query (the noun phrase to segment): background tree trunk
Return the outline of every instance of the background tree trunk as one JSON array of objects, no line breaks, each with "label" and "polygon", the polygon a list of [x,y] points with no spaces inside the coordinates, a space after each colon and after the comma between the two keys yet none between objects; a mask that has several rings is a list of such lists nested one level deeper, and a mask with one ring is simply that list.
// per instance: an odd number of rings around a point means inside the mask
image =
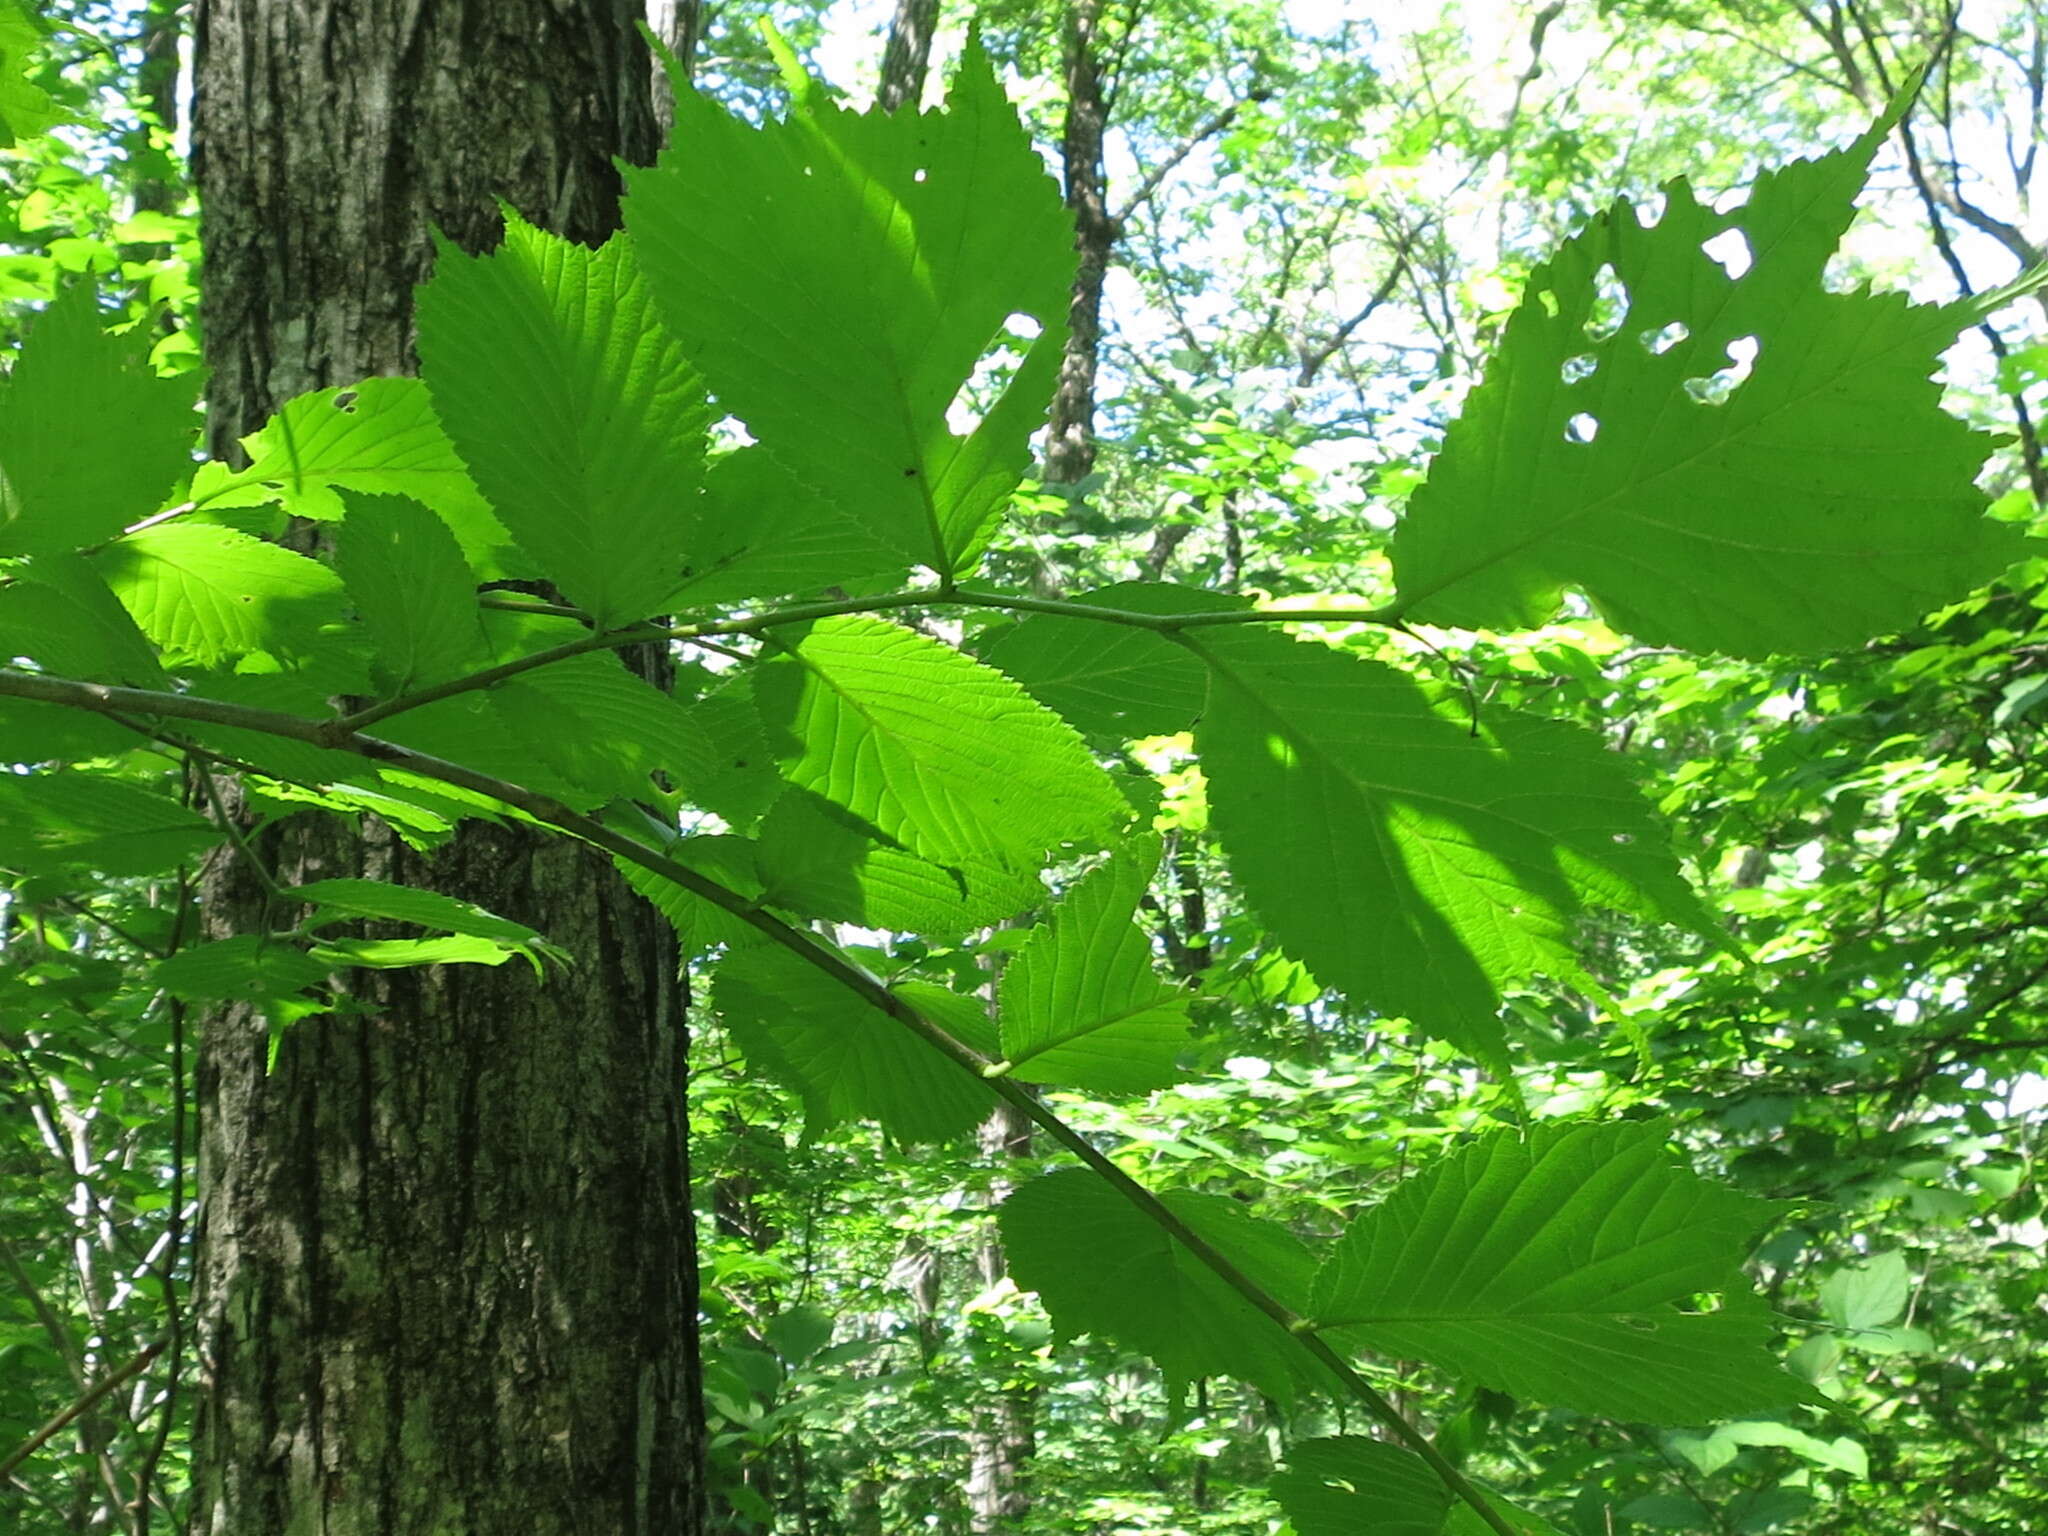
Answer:
[{"label": "background tree trunk", "polygon": [[1101,0],[1072,0],[1067,12],[1063,56],[1067,103],[1062,139],[1066,203],[1076,222],[1077,273],[1070,298],[1069,335],[1051,414],[1043,479],[1047,484],[1076,485],[1092,471],[1096,455],[1094,420],[1096,382],[1099,365],[1103,287],[1118,233],[1107,202],[1104,144],[1108,113],[1098,59]]},{"label": "background tree trunk", "polygon": [[[701,0],[647,0],[647,20],[650,30],[675,58],[687,79],[694,69],[704,21]],[[656,59],[652,67],[652,99],[660,143],[665,146],[673,130],[675,111],[674,85],[663,61]]]},{"label": "background tree trunk", "polygon": [[[286,1030],[267,1076],[265,1023],[236,1007],[207,1020],[197,1079],[203,1126],[194,1314],[200,1356],[192,1529],[210,1536],[693,1533],[703,1530],[702,1451],[684,1090],[683,996],[671,937],[600,856],[565,840],[474,822],[430,858],[417,857],[383,829],[301,816],[253,843],[285,880],[355,873],[443,890],[539,928],[576,958],[539,981],[521,964],[359,975],[360,1012],[307,1019]],[[616,155],[645,161],[654,147],[648,59],[624,0],[365,0],[343,7],[292,0],[203,0],[198,9],[194,144],[203,220],[210,441],[218,453],[298,392],[413,370],[413,287],[429,274],[432,228],[473,252],[496,243],[501,197],[540,225],[594,243],[617,225]],[[212,933],[256,931],[275,922],[245,865],[214,870],[206,894]]]},{"label": "background tree trunk", "polygon": [[939,8],[939,0],[898,0],[885,47],[878,101],[884,110],[893,112],[906,105],[916,111],[922,97]]},{"label": "background tree trunk", "polygon": [[[1011,1385],[975,1408],[968,1437],[970,1467],[966,1491],[972,1536],[997,1536],[1014,1528],[1032,1506],[1022,1482],[1036,1447],[1036,1390],[1028,1385]],[[1033,1123],[1017,1108],[1001,1103],[980,1126],[978,1136],[982,1157],[996,1164],[1031,1157]],[[993,1287],[1008,1275],[1007,1255],[999,1235],[990,1227],[976,1255],[977,1274],[984,1288]],[[1010,1191],[1009,1181],[1001,1179],[990,1186],[989,1199],[998,1204]]]}]

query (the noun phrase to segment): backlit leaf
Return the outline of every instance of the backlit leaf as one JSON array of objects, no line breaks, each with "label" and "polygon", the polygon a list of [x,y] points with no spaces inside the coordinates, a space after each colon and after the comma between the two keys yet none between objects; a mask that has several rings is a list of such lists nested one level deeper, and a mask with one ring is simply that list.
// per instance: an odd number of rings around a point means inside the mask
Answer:
[{"label": "backlit leaf", "polygon": [[1287,949],[1322,981],[1384,1014],[1400,1016],[1498,1066],[1505,1058],[1504,1037],[1495,1016],[1502,987],[1539,974],[1570,982],[1580,976],[1571,933],[1578,912],[1603,907],[1712,927],[1666,849],[1664,834],[1618,758],[1577,727],[1490,710],[1479,730],[1437,708],[1414,679],[1389,666],[1274,634],[1234,628],[1192,632],[1189,642],[1211,663],[1211,698],[1197,737],[1216,827],[1247,898]]},{"label": "backlit leaf", "polygon": [[[1094,1333],[1150,1357],[1176,1386],[1210,1375],[1235,1375],[1275,1397],[1287,1398],[1313,1365],[1281,1327],[1256,1309],[1095,1173],[1071,1168],[1027,1182],[1005,1201],[998,1215],[1012,1272],[1019,1286],[1037,1291],[1063,1337]],[[1228,1198],[1171,1190],[1160,1197],[1172,1212],[1285,1305],[1303,1303],[1314,1263],[1303,1245],[1282,1227],[1253,1217]]]},{"label": "backlit leaf", "polygon": [[1288,1448],[1285,1469],[1275,1474],[1268,1486],[1299,1536],[1440,1536],[1454,1495],[1419,1456],[1384,1442],[1357,1436],[1338,1436],[1302,1442]]},{"label": "backlit leaf", "polygon": [[0,865],[28,874],[65,869],[96,870],[110,875],[139,876],[162,873],[202,853],[220,839],[213,825],[167,796],[151,792],[135,784],[102,775],[45,770],[28,774],[0,774]]},{"label": "backlit leaf", "polygon": [[287,401],[262,429],[241,440],[251,462],[238,472],[217,461],[203,466],[193,480],[192,498],[202,512],[275,502],[295,516],[319,520],[339,519],[347,509],[337,490],[410,496],[428,506],[451,527],[469,562],[482,579],[533,575],[530,561],[511,546],[510,537],[476,487],[435,413],[425,384],[419,379],[378,377],[349,386],[314,391]]},{"label": "backlit leaf", "polygon": [[[1648,228],[1629,204],[1618,204],[1532,272],[1498,351],[1411,502],[1391,546],[1401,601],[1417,619],[1471,627],[1528,626],[1548,620],[1567,585],[1587,592],[1614,624],[1644,640],[1749,656],[1840,648],[1899,628],[1995,575],[2024,551],[2021,530],[1982,518],[1987,501],[1973,483],[1993,440],[1945,413],[1930,373],[1960,331],[2013,296],[2013,289],[1955,306],[1913,306],[1900,296],[1825,290],[1823,269],[1850,217],[1872,155],[1897,118],[1897,108],[1845,151],[1762,174],[1744,205],[1716,214],[1680,180],[1663,188],[1664,210]],[[1608,334],[1593,316],[1605,269],[1627,290],[1626,309]],[[1736,231],[1752,263],[1734,278],[1703,247]],[[1754,349],[1746,379],[1713,381]]]},{"label": "backlit leaf", "polygon": [[491,254],[471,257],[444,245],[434,277],[419,297],[420,351],[435,410],[500,520],[546,577],[605,626],[645,618],[675,586],[690,547],[710,414],[702,382],[659,322],[626,240],[620,236],[594,251],[534,228],[508,212],[504,243]]},{"label": "backlit leaf", "polygon": [[342,583],[330,568],[282,547],[225,527],[168,522],[129,535],[104,548],[94,562],[141,629],[169,653],[207,667],[257,651],[290,656],[315,646],[322,628],[342,625]]},{"label": "backlit leaf", "polygon": [[[1392,1358],[1420,1358],[1514,1396],[1627,1420],[1687,1424],[1786,1405],[1808,1396],[1804,1383],[1779,1368],[1767,1349],[1774,1330],[1736,1266],[1772,1213],[1770,1204],[1702,1180],[1672,1162],[1657,1124],[1539,1124],[1526,1143],[1498,1132],[1413,1176],[1349,1227],[1316,1276],[1311,1313],[1319,1328],[1343,1330],[1344,1340]],[[1718,1309],[1698,1310],[1695,1299],[1703,1292],[1724,1293]]]},{"label": "backlit leaf", "polygon": [[153,336],[147,325],[118,336],[104,331],[92,286],[81,281],[62,293],[34,320],[0,395],[0,556],[71,550],[99,544],[154,511],[191,466],[190,453],[199,422],[193,408],[201,377],[194,373],[172,378],[156,376],[146,359]]},{"label": "backlit leaf", "polygon": [[1072,729],[1005,677],[907,629],[860,615],[821,620],[798,638],[790,635],[756,671],[755,696],[788,780],[831,801],[873,829],[874,835],[940,865],[968,857],[1022,860],[1035,867],[1046,851],[1068,841],[1098,842],[1125,814],[1122,800]]},{"label": "backlit leaf", "polygon": [[[678,89],[673,146],[652,170],[627,169],[626,219],[670,326],[720,399],[798,480],[866,525],[902,556],[949,573],[960,568],[1023,471],[1059,363],[1073,262],[1072,233],[1060,198],[977,43],[969,42],[945,112],[851,113],[834,104],[821,84],[793,79],[797,99],[788,120],[751,126],[690,89]],[[1040,328],[1003,400],[964,438],[948,427],[948,407],[1015,313],[1029,314]]]},{"label": "backlit leaf", "polygon": [[[1032,615],[998,635],[983,652],[983,659],[1022,683],[1031,693],[1083,731],[1122,740],[1185,731],[1202,711],[1208,684],[1200,660],[1185,648],[1150,630],[1056,615]],[[1154,615],[1228,611],[1245,606],[1240,600],[1219,594],[1163,584],[1131,582],[1103,588],[1074,599],[1084,604]]]},{"label": "backlit leaf", "polygon": [[1163,1086],[1176,1078],[1176,1056],[1187,1043],[1189,994],[1160,980],[1153,967],[1151,938],[1133,920],[1160,854],[1157,839],[1145,838],[1077,883],[1004,970],[1000,992],[1002,1050],[1018,1079],[1115,1093]]},{"label": "backlit leaf", "polygon": [[344,492],[349,514],[333,534],[334,564],[374,648],[392,694],[454,678],[483,665],[487,645],[478,613],[474,578],[448,525],[412,498]]},{"label": "backlit leaf", "polygon": [[[987,1087],[837,981],[780,948],[763,945],[727,958],[718,972],[715,1003],[726,1026],[749,1059],[799,1094],[804,1104],[806,1135],[814,1136],[842,1121],[872,1119],[906,1142],[936,1141],[967,1133],[986,1116],[995,1099]],[[962,1033],[962,1014],[956,1010],[944,1021],[955,1034]],[[970,1015],[982,1007],[977,999],[955,999]],[[931,988],[915,994],[917,1005],[932,1007]]]}]

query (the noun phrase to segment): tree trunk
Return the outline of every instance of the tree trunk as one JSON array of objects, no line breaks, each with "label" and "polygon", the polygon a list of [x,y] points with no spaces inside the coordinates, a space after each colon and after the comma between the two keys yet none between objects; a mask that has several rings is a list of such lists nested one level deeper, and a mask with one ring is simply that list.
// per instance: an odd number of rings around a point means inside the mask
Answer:
[{"label": "tree trunk", "polygon": [[[1008,1386],[988,1402],[975,1407],[968,1437],[970,1467],[966,1490],[972,1536],[997,1536],[1014,1529],[1030,1508],[1030,1496],[1022,1486],[1025,1470],[1035,1451],[1035,1393],[1029,1386]],[[1032,1123],[1019,1109],[1001,1103],[980,1126],[978,1136],[983,1157],[993,1161],[1029,1158],[1032,1147]],[[977,1269],[984,1288],[996,1285],[1007,1275],[1007,1256],[1000,1237],[991,1230],[977,1252]],[[990,1199],[999,1202],[1009,1191],[1008,1181],[1000,1180],[991,1185]]]},{"label": "tree trunk", "polygon": [[[686,80],[692,74],[705,20],[701,0],[648,0],[647,19],[649,29],[674,58]],[[656,59],[652,73],[652,98],[660,142],[665,147],[673,130],[675,111],[674,83],[664,62]]]},{"label": "tree trunk", "polygon": [[1064,47],[1064,70],[1068,101],[1062,139],[1066,203],[1075,220],[1078,267],[1070,298],[1068,339],[1049,423],[1044,482],[1074,486],[1092,471],[1097,453],[1094,426],[1095,392],[1101,337],[1101,309],[1104,281],[1118,234],[1107,203],[1104,145],[1107,110],[1097,58],[1101,0],[1072,0],[1067,13]]},{"label": "tree trunk", "polygon": [[938,0],[898,0],[885,47],[878,101],[885,111],[893,112],[906,105],[917,111],[924,89],[939,6]]},{"label": "tree trunk", "polygon": [[[203,1127],[194,1317],[199,1353],[192,1531],[210,1536],[692,1534],[704,1530],[694,1262],[685,1139],[683,997],[672,939],[599,854],[524,830],[471,822],[430,858],[413,854],[382,828],[302,816],[251,842],[285,880],[358,874],[446,891],[539,928],[577,958],[538,981],[521,963],[359,975],[360,1012],[305,1019],[285,1031],[268,1074],[266,1025],[241,1007],[207,1019],[197,1077]],[[591,242],[617,225],[615,154],[644,161],[653,146],[648,60],[624,0],[201,0],[196,23],[195,172],[202,205],[211,444],[218,453],[297,392],[413,370],[413,287],[428,274],[433,228],[473,251],[496,243],[500,197],[540,225]],[[207,882],[208,926],[214,935],[275,925],[246,867],[229,864]]]}]

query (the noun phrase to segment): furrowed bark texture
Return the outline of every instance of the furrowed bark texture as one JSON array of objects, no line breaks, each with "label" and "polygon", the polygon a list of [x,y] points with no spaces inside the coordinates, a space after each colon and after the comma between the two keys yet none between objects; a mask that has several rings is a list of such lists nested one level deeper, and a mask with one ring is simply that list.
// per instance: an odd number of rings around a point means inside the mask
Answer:
[{"label": "furrowed bark texture", "polygon": [[[685,1137],[683,1004],[673,943],[660,921],[592,850],[518,829],[471,822],[431,857],[415,855],[384,830],[303,815],[252,840],[282,881],[359,874],[442,890],[537,927],[576,957],[539,981],[524,964],[357,974],[359,1012],[304,1019],[285,1031],[266,1074],[267,1025],[241,1007],[208,1018],[197,1078],[203,1125],[194,1313],[199,1354],[192,1530],[211,1536],[698,1533],[703,1527],[696,1295]],[[542,226],[594,243],[617,224],[616,156],[650,157],[649,63],[629,5],[599,0],[201,0],[196,27],[195,172],[202,200],[211,443],[220,452],[300,391],[413,371],[412,290],[430,271],[433,228],[473,251],[496,243],[499,197]],[[204,893],[213,936],[281,925],[244,863],[217,866]]]}]

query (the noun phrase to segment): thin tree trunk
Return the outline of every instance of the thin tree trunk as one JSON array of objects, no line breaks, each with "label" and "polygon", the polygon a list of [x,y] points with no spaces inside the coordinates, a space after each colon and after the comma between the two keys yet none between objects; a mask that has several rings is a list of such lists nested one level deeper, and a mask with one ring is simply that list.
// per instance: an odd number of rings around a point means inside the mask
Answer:
[{"label": "thin tree trunk", "polygon": [[[975,1410],[969,1433],[970,1470],[966,1490],[972,1536],[997,1536],[1014,1529],[1030,1508],[1030,1498],[1021,1486],[1024,1472],[1035,1450],[1035,1393],[1028,1387],[1011,1387]],[[1022,1159],[1031,1156],[1032,1124],[1019,1109],[999,1104],[980,1128],[979,1139],[983,1158],[993,1161]],[[999,1236],[991,1229],[977,1253],[977,1266],[984,1289],[998,1284],[1008,1273],[1007,1256]],[[991,1200],[999,1201],[1008,1193],[1009,1182],[998,1180],[990,1189]]]},{"label": "thin tree trunk", "polygon": [[939,0],[898,0],[885,48],[878,101],[885,111],[893,112],[908,104],[915,111],[922,98],[939,8]]},{"label": "thin tree trunk", "polygon": [[[431,857],[418,857],[381,828],[301,816],[252,843],[284,880],[359,874],[442,890],[540,928],[577,958],[537,981],[523,964],[359,975],[360,1012],[304,1019],[284,1032],[269,1072],[265,1022],[236,1006],[206,1020],[196,1087],[203,1121],[194,1319],[199,1348],[192,1532],[213,1536],[425,1536],[428,1532],[688,1536],[703,1530],[702,1447],[684,1103],[683,997],[671,937],[600,855],[523,829],[471,822]],[[496,242],[500,197],[543,226],[592,242],[617,224],[616,155],[645,161],[654,146],[648,60],[625,0],[200,0],[196,28],[195,173],[202,202],[211,443],[219,453],[295,393],[413,370],[412,288],[429,273],[432,228],[472,251]],[[211,933],[257,931],[276,922],[245,867],[216,869],[205,892]]]},{"label": "thin tree trunk", "polygon": [[[647,22],[650,30],[675,59],[686,80],[693,74],[704,21],[702,0],[647,0]],[[664,63],[658,59],[653,63],[652,98],[660,144],[666,146],[672,133],[675,113],[674,84]]]},{"label": "thin tree trunk", "polygon": [[1072,0],[1067,16],[1064,49],[1064,70],[1068,101],[1062,143],[1067,205],[1076,222],[1076,245],[1079,261],[1069,307],[1069,334],[1050,419],[1044,481],[1053,484],[1076,485],[1092,471],[1096,457],[1095,396],[1101,338],[1101,309],[1104,281],[1118,233],[1107,203],[1104,141],[1108,114],[1097,60],[1101,0]]},{"label": "thin tree trunk", "polygon": [[[1068,103],[1063,139],[1067,205],[1076,222],[1077,273],[1070,298],[1069,333],[1049,422],[1043,479],[1049,484],[1076,485],[1092,471],[1096,453],[1094,414],[1101,331],[1100,315],[1103,286],[1116,235],[1107,207],[1104,145],[1107,111],[1096,56],[1101,0],[1073,0],[1067,13],[1064,64]],[[1035,1450],[1035,1398],[1028,1389],[1013,1389],[976,1409],[969,1433],[968,1499],[972,1536],[996,1536],[1029,1511],[1029,1497],[1021,1488],[1024,1470]],[[1009,1105],[999,1105],[979,1129],[985,1158],[1023,1158],[1031,1153],[1031,1123]],[[993,1286],[1007,1274],[1007,1259],[1000,1238],[991,1233],[976,1256],[984,1286]],[[998,1201],[1008,1186],[998,1183],[991,1196]]]}]

